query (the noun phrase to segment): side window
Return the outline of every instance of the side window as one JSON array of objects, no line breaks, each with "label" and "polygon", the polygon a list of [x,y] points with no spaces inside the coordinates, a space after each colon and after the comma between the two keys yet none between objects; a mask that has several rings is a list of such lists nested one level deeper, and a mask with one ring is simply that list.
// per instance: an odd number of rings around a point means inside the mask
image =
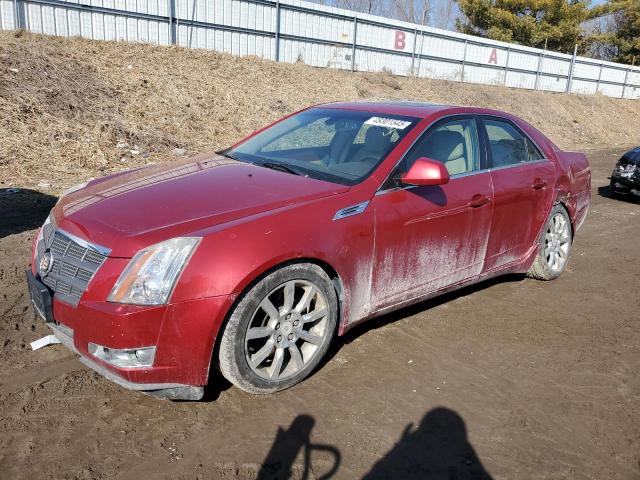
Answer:
[{"label": "side window", "polygon": [[452,120],[432,127],[418,142],[410,151],[406,157],[403,167],[404,171],[408,170],[418,158],[425,157],[445,163],[450,175],[455,175],[480,169],[478,133],[475,120],[470,118]]},{"label": "side window", "polygon": [[544,159],[544,157],[538,149],[533,143],[530,139],[527,138],[527,144],[528,148],[529,160],[532,161]]},{"label": "side window", "polygon": [[485,126],[489,143],[489,148],[491,153],[492,167],[500,167],[512,165],[529,161],[538,160],[544,158],[532,142],[509,122],[493,119],[484,119],[483,122]]},{"label": "side window", "polygon": [[334,126],[326,123],[327,118],[321,118],[309,123],[305,124],[279,137],[262,147],[261,152],[272,152],[292,150],[307,148],[325,147],[329,146],[336,133]]}]

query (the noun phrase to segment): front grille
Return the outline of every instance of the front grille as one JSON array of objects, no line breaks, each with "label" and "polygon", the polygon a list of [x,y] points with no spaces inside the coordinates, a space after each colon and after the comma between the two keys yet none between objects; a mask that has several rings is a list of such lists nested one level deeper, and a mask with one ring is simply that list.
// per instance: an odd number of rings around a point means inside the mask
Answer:
[{"label": "front grille", "polygon": [[[77,238],[57,228],[51,217],[43,224],[42,233],[37,245],[36,262],[36,269],[42,282],[53,291],[55,297],[76,307],[89,283],[108,255],[109,250]],[[43,264],[42,260],[47,252],[51,260],[50,265]]]}]

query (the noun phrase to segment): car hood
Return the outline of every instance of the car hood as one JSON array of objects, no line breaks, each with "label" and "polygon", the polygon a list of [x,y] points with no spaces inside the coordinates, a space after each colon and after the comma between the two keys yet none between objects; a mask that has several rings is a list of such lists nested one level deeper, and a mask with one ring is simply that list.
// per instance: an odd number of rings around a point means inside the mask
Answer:
[{"label": "car hood", "polygon": [[151,166],[92,181],[85,187],[62,198],[54,210],[55,219],[59,227],[72,234],[109,249],[113,257],[130,257],[141,248],[164,240],[249,216],[342,193],[349,189],[345,186],[269,169],[225,158],[218,155],[202,155],[181,161]]}]

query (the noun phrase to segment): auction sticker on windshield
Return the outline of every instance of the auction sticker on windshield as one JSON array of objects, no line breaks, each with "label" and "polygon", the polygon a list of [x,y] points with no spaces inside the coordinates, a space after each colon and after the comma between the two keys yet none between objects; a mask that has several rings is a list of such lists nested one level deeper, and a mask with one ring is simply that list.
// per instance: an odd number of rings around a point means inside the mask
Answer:
[{"label": "auction sticker on windshield", "polygon": [[391,118],[377,117],[372,117],[365,122],[365,124],[383,127],[399,129],[404,129],[412,123],[410,122]]}]

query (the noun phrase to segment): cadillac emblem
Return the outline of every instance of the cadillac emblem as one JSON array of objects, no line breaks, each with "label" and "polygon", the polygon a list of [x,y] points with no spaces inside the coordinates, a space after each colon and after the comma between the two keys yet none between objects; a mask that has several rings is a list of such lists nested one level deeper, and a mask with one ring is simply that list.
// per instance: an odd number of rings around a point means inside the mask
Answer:
[{"label": "cadillac emblem", "polygon": [[43,278],[50,272],[53,265],[53,257],[51,251],[47,249],[44,253],[40,259],[38,267],[39,267],[39,272],[41,277]]}]

